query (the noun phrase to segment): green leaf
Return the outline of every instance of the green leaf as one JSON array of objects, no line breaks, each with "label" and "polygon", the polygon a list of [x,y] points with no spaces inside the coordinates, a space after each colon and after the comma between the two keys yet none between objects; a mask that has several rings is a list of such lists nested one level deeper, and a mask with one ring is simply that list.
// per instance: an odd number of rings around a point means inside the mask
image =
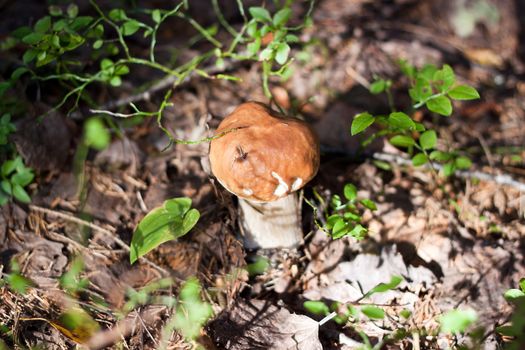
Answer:
[{"label": "green leaf", "polygon": [[38,50],[32,49],[28,49],[24,54],[22,58],[23,62],[26,64],[30,63],[36,57],[38,53]]},{"label": "green leaf", "polygon": [[387,85],[386,86],[386,81],[382,79],[380,79],[375,81],[370,85],[369,90],[372,94],[378,94],[382,93],[385,89]]},{"label": "green leaf", "polygon": [[15,272],[8,275],[7,275],[6,279],[9,286],[12,290],[20,294],[25,294],[28,288],[32,287],[32,282],[28,279],[23,276],[19,273]]},{"label": "green leaf", "polygon": [[357,114],[354,118],[352,122],[351,129],[351,135],[353,136],[362,132],[368,128],[368,127],[374,123],[375,119],[375,117],[371,115],[371,114],[367,112],[362,112],[364,113]]},{"label": "green leaf", "polygon": [[[368,232],[366,228],[359,224],[357,224],[350,230],[348,234],[358,240],[363,239],[366,235],[367,231]],[[333,238],[337,238],[339,237],[335,237]]]},{"label": "green leaf", "polygon": [[277,47],[275,57],[275,61],[280,64],[283,65],[287,61],[289,53],[290,53],[290,47],[287,43],[283,42],[281,42]]},{"label": "green leaf", "polygon": [[399,315],[404,318],[407,319],[412,315],[412,312],[411,311],[407,309],[404,309],[400,311]]},{"label": "green leaf", "polygon": [[452,113],[452,105],[450,99],[445,96],[438,96],[438,97],[428,100],[426,103],[427,108],[431,111],[439,114],[445,116],[450,116]]},{"label": "green leaf", "polygon": [[435,160],[441,162],[445,162],[450,160],[451,158],[452,160],[452,155],[446,152],[439,151],[435,150],[437,151],[432,151],[429,156],[429,157],[431,160]]},{"label": "green leaf", "polygon": [[73,18],[77,17],[79,10],[78,6],[75,4],[73,3],[69,5],[67,9],[67,14],[69,18]]},{"label": "green leaf", "polygon": [[94,48],[92,49],[97,49],[101,48],[104,42],[102,39],[99,39],[94,42],[92,47]]},{"label": "green leaf", "polygon": [[415,128],[415,124],[413,120],[406,114],[402,112],[394,112],[389,115],[389,116],[387,120],[388,124],[393,127],[396,128],[403,130],[414,130]]},{"label": "green leaf", "polygon": [[9,181],[4,179],[5,180],[0,181],[0,187],[6,194],[11,195],[12,195],[12,186],[10,182]]},{"label": "green leaf", "polygon": [[249,10],[250,15],[255,19],[262,22],[272,22],[272,20],[270,14],[268,10],[262,7],[250,7]]},{"label": "green leaf", "polygon": [[81,16],[76,18],[71,22],[70,27],[70,28],[76,31],[82,29],[87,26],[92,22],[93,18],[90,16]]},{"label": "green leaf", "polygon": [[421,135],[419,139],[419,143],[421,147],[425,150],[435,148],[437,141],[437,135],[435,131],[433,130],[428,130],[421,134]]},{"label": "green leaf", "polygon": [[299,38],[295,35],[291,34],[287,34],[285,37],[286,42],[291,43],[298,43],[300,41]]},{"label": "green leaf", "polygon": [[38,33],[42,34],[47,32],[51,27],[51,18],[50,16],[46,16],[42,18],[35,23],[34,28],[35,32]]},{"label": "green leaf", "polygon": [[425,164],[429,161],[428,160],[427,156],[423,153],[417,153],[419,154],[414,155],[412,159],[412,164],[415,166],[420,166]]},{"label": "green leaf", "polygon": [[374,287],[365,294],[365,297],[369,297],[374,294],[377,293],[382,293],[391,290],[395,289],[403,280],[403,277],[396,275],[392,276],[391,275],[390,281],[387,283],[380,283]]},{"label": "green leaf", "polygon": [[16,169],[17,164],[16,160],[8,160],[3,162],[1,169],[1,173],[3,177],[6,177]]},{"label": "green leaf", "polygon": [[339,218],[335,223],[333,226],[331,234],[334,239],[340,238],[344,236],[348,233],[349,229],[348,225],[343,218],[339,217]]},{"label": "green leaf", "polygon": [[454,72],[450,66],[448,65],[444,65],[442,69],[434,73],[433,79],[436,83],[436,85],[438,85],[440,93],[441,92],[445,92],[454,84],[455,80],[455,76]]},{"label": "green leaf", "polygon": [[12,86],[11,82],[10,82],[4,81],[6,82],[0,82],[0,96],[4,96],[2,95]]},{"label": "green leaf", "polygon": [[309,312],[318,315],[325,316],[329,314],[330,313],[330,309],[329,308],[325,303],[321,301],[317,301],[309,300],[310,301],[306,301],[303,303],[303,307]]},{"label": "green leaf", "polygon": [[[249,36],[253,38],[254,36],[255,38],[257,33],[258,33],[257,29],[258,25],[256,21],[252,19],[247,26],[247,27],[246,31]],[[260,36],[259,37],[260,39]]]},{"label": "green leaf", "polygon": [[109,18],[114,21],[120,21],[128,18],[124,10],[120,9],[114,9],[109,12]]},{"label": "green leaf", "polygon": [[160,23],[161,21],[161,13],[159,9],[154,9],[156,10],[153,10],[151,15],[154,22],[156,23]]},{"label": "green leaf", "polygon": [[369,199],[363,199],[359,201],[363,206],[373,211],[378,209],[376,205],[375,202]]},{"label": "green leaf", "polygon": [[19,67],[12,72],[14,73],[11,73],[11,80],[17,80],[25,73],[29,72],[29,68],[28,70],[27,67]]},{"label": "green leaf", "polygon": [[246,266],[246,269],[250,277],[264,274],[270,266],[270,262],[268,258],[261,256],[257,256],[255,260],[255,262],[251,263]]},{"label": "green leaf", "polygon": [[504,297],[507,301],[511,301],[520,298],[525,297],[525,293],[522,290],[518,289],[509,289],[504,293]]},{"label": "green leaf", "polygon": [[374,306],[364,306],[362,307],[361,308],[361,312],[365,315],[371,319],[383,319],[385,316],[385,311],[382,309],[378,307]]},{"label": "green leaf", "polygon": [[24,187],[31,183],[34,178],[34,174],[30,171],[26,171],[17,173],[11,177],[11,181],[13,184],[17,184],[23,187]]},{"label": "green leaf", "polygon": [[58,16],[62,15],[62,9],[58,6],[54,5],[50,5],[52,6],[49,6],[48,10],[51,16]]},{"label": "green leaf", "polygon": [[280,27],[288,22],[292,12],[290,8],[283,8],[276,13],[273,18],[273,25],[276,27]]},{"label": "green leaf", "polygon": [[36,32],[26,35],[22,40],[22,42],[23,42],[30,45],[35,45],[39,43],[44,38],[44,34]]},{"label": "green leaf", "polygon": [[259,61],[266,61],[270,59],[271,59],[272,55],[273,55],[273,51],[271,47],[266,47],[259,55]]},{"label": "green leaf", "polygon": [[201,328],[212,315],[213,314],[211,305],[202,301],[200,297],[201,287],[198,280],[196,278],[192,277],[183,284],[179,295],[179,299],[174,319],[174,327],[187,339],[193,339],[199,336]]},{"label": "green leaf", "polygon": [[132,237],[130,255],[130,262],[133,263],[139,258],[163,243],[177,238],[184,235],[192,229],[200,217],[200,213],[195,209],[190,209],[191,205],[191,199],[187,198],[176,198],[165,201],[162,206],[154,209],[144,217],[138,225]]},{"label": "green leaf", "polygon": [[425,64],[423,68],[418,72],[418,76],[427,81],[431,81],[438,70],[436,66],[432,64]]},{"label": "green leaf", "polygon": [[13,184],[13,196],[19,201],[23,203],[29,203],[31,202],[31,198],[30,197],[24,189],[23,187],[18,184]]},{"label": "green leaf", "polygon": [[118,76],[113,76],[110,80],[110,82],[109,80],[110,85],[117,87],[121,85],[122,83],[122,81],[120,77]]},{"label": "green leaf", "polygon": [[344,187],[344,195],[347,200],[351,201],[356,199],[357,197],[357,188],[353,184],[347,183]]},{"label": "green leaf", "polygon": [[524,293],[525,291],[525,278],[522,278],[519,283],[520,288]]},{"label": "green leaf", "polygon": [[477,316],[475,310],[459,310],[455,309],[448,312],[440,317],[439,322],[441,325],[441,332],[450,334],[451,333],[460,333],[465,332],[467,328],[477,320]]},{"label": "green leaf", "polygon": [[455,87],[448,92],[448,96],[453,99],[456,100],[471,100],[480,98],[478,91],[474,88],[470,86],[464,85],[460,85]]},{"label": "green leaf", "polygon": [[454,162],[449,162],[445,164],[444,163],[442,170],[444,175],[448,177],[449,176],[450,176],[455,172],[456,168],[454,164]]},{"label": "green leaf", "polygon": [[121,30],[123,35],[125,36],[129,36],[134,34],[140,28],[140,24],[138,21],[134,20],[129,20],[122,25]]},{"label": "green leaf", "polygon": [[84,129],[84,141],[86,145],[93,148],[98,150],[102,150],[106,148],[110,141],[110,135],[103,122],[100,118],[96,117],[91,117],[85,122]]},{"label": "green leaf", "polygon": [[472,166],[472,162],[471,161],[468,157],[464,156],[460,156],[456,158],[454,163],[456,168],[461,169],[468,169]]},{"label": "green leaf", "polygon": [[414,139],[412,137],[404,135],[396,135],[389,140],[392,145],[400,147],[409,147],[414,145],[415,143]]},{"label": "green leaf", "polygon": [[247,45],[247,52],[250,57],[252,57],[256,55],[258,53],[261,46],[261,39],[260,37],[256,37],[255,40]]},{"label": "green leaf", "polygon": [[514,337],[521,335],[519,334],[519,330],[515,329],[516,328],[511,325],[506,325],[502,326],[496,327],[496,332],[503,336]]}]

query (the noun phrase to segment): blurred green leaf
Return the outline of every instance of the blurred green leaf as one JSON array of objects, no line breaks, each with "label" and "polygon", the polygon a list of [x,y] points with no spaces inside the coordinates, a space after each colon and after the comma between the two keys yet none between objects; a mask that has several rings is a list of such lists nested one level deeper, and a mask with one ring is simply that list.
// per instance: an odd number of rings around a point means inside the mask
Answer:
[{"label": "blurred green leaf", "polygon": [[283,42],[281,42],[277,47],[275,57],[275,61],[280,64],[283,65],[287,61],[289,53],[290,53],[290,47],[287,43]]},{"label": "blurred green leaf", "polygon": [[419,143],[421,147],[425,150],[429,150],[430,149],[435,148],[437,141],[437,135],[435,131],[433,130],[428,130],[421,134],[421,135],[419,139]]},{"label": "blurred green leaf", "polygon": [[428,100],[426,103],[427,108],[431,111],[439,114],[445,116],[450,116],[452,113],[452,105],[450,99],[445,96],[438,96],[438,97]]},{"label": "blurred green leaf", "polygon": [[425,164],[429,161],[428,160],[427,156],[423,153],[418,153],[412,157],[412,164],[415,166],[420,166]]},{"label": "blurred green leaf", "polygon": [[178,331],[187,339],[194,339],[200,334],[200,330],[205,323],[213,314],[211,305],[202,301],[200,297],[201,287],[198,280],[195,278],[190,278],[182,285],[180,293],[174,320],[174,324]]},{"label": "blurred green leaf", "polygon": [[84,138],[86,145],[98,150],[102,150],[106,148],[110,141],[110,135],[101,118],[95,117],[91,117],[85,122],[84,129]]},{"label": "blurred green leaf", "polygon": [[262,7],[250,7],[249,10],[250,15],[255,19],[259,21],[264,22],[271,23],[272,19],[268,10]]},{"label": "blurred green leaf", "polygon": [[138,21],[134,20],[130,20],[128,21],[127,21],[122,25],[121,30],[123,35],[128,36],[132,35],[136,32],[137,32],[140,27],[140,23]]},{"label": "blurred green leaf", "polygon": [[67,11],[68,17],[73,18],[77,17],[79,10],[79,9],[77,5],[72,3],[68,6]]},{"label": "blurred green leaf", "polygon": [[351,135],[353,136],[360,133],[365,130],[372,124],[374,123],[375,119],[371,114],[367,112],[362,112],[364,113],[357,114],[354,118],[352,122],[351,129]]},{"label": "blurred green leaf", "polygon": [[414,139],[412,137],[404,135],[396,135],[389,140],[392,145],[402,147],[409,147],[414,145],[415,143]]},{"label": "blurred green leaf", "polygon": [[330,309],[329,308],[325,303],[321,301],[316,301],[310,300],[304,302],[303,305],[304,308],[311,313],[318,315],[325,316],[329,314],[330,313]]},{"label": "blurred green leaf", "polygon": [[160,23],[161,21],[161,13],[159,9],[154,9],[156,10],[153,10],[151,15],[154,22],[156,23]]},{"label": "blurred green leaf", "polygon": [[480,98],[480,96],[476,89],[470,86],[464,85],[460,85],[455,87],[448,92],[448,96],[453,99],[456,100],[471,100]]},{"label": "blurred green leaf", "polygon": [[381,293],[394,289],[403,281],[403,277],[396,275],[392,276],[391,275],[390,281],[387,283],[380,283],[374,287],[365,294],[365,297],[369,297],[374,294],[377,293]]},{"label": "blurred green leaf", "polygon": [[522,290],[518,289],[508,289],[504,294],[504,296],[507,301],[511,301],[516,299],[525,297],[525,293]]},{"label": "blurred green leaf", "polygon": [[385,311],[382,309],[378,307],[374,306],[364,306],[362,307],[361,308],[361,312],[365,315],[371,319],[383,319],[385,316]]},{"label": "blurred green leaf", "polygon": [[477,316],[475,311],[470,309],[466,310],[457,310],[452,310],[446,313],[440,317],[439,322],[441,326],[441,332],[449,334],[457,333],[461,333],[465,332],[467,328],[471,325],[477,320]]},{"label": "blurred green leaf", "polygon": [[356,199],[357,197],[357,188],[353,184],[347,183],[344,187],[344,195],[347,200],[351,201]]},{"label": "blurred green leaf", "polygon": [[387,120],[388,124],[392,126],[393,127],[398,128],[402,130],[414,130],[415,128],[415,124],[413,120],[406,114],[402,112],[394,112],[389,115],[389,116]]},{"label": "blurred green leaf", "polygon": [[49,16],[45,16],[37,21],[34,26],[34,29],[36,33],[38,33],[42,34],[47,32],[51,27],[51,17]]},{"label": "blurred green leaf", "polygon": [[472,166],[472,162],[471,161],[468,157],[464,156],[460,156],[455,159],[455,167],[459,169],[468,169]]},{"label": "blurred green leaf", "polygon": [[362,205],[371,210],[377,210],[377,207],[375,202],[369,199],[362,199],[360,202]]},{"label": "blurred green leaf", "polygon": [[283,8],[276,13],[273,18],[273,25],[276,27],[280,27],[288,22],[292,12],[291,9],[287,8]]}]

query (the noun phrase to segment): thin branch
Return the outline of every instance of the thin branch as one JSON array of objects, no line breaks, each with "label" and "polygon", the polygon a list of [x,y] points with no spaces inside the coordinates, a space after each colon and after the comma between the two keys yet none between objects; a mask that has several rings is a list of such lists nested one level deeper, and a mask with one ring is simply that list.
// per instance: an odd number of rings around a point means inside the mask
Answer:
[{"label": "thin branch", "polygon": [[[508,174],[491,174],[483,172],[477,171],[456,171],[455,175],[461,178],[475,178],[484,181],[492,182],[496,183],[500,185],[506,185],[514,188],[520,191],[525,191],[525,183],[518,181],[514,179]],[[395,163],[399,165],[409,166],[413,166],[411,160],[401,156],[385,153],[376,152],[371,156],[375,159],[383,161],[391,162]],[[438,171],[442,169],[442,165],[438,164],[433,164],[433,167]]]}]

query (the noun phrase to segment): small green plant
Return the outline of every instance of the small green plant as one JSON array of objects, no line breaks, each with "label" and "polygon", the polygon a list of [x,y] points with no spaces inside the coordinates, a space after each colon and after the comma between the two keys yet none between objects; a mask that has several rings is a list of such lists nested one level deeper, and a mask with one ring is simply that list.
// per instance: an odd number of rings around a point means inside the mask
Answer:
[{"label": "small green plant", "polygon": [[[397,288],[404,279],[400,276],[392,276],[389,282],[385,283],[381,283],[372,288],[356,301],[345,303],[333,302],[331,306],[322,301],[306,301],[302,304],[306,310],[314,314],[325,317],[319,323],[320,326],[331,320],[341,325],[351,326],[360,335],[363,340],[362,346],[359,348],[365,350],[376,350],[380,349],[389,341],[391,337],[396,337],[398,332],[392,332],[392,335],[384,337],[382,341],[372,347],[367,335],[363,331],[359,329],[358,321],[364,316],[371,320],[381,320],[386,317],[386,313],[384,307],[367,303],[362,301],[373,295],[379,293],[383,293]],[[409,310],[402,310],[400,313],[401,318],[405,319],[411,316]]]},{"label": "small green plant", "polygon": [[525,278],[520,280],[518,288],[515,288],[507,290],[504,295],[505,299],[514,306],[514,311],[508,323],[496,328],[496,332],[502,336],[511,338],[511,341],[503,348],[507,350],[515,350],[522,349],[525,344]]},{"label": "small green plant", "polygon": [[12,196],[13,197],[23,203],[28,203],[32,200],[27,192],[26,193],[25,187],[31,183],[34,177],[33,171],[25,166],[21,157],[19,155],[14,159],[5,161],[0,168],[0,205],[6,204]]},{"label": "small green plant", "polygon": [[196,224],[200,216],[199,210],[191,208],[191,199],[187,198],[174,198],[164,202],[162,206],[152,210],[141,220],[133,234],[130,249],[130,262],[133,263],[139,258],[163,243],[177,238],[182,236],[189,232]]},{"label": "small green plant", "polygon": [[25,294],[30,287],[33,286],[33,282],[27,278],[22,275],[19,264],[15,260],[11,260],[11,265],[10,263],[11,271],[9,274],[5,276],[5,281],[11,290],[17,293]]},{"label": "small green plant", "polygon": [[[372,211],[377,209],[375,202],[366,198],[359,198],[356,186],[348,182],[344,187],[343,194],[343,198],[337,194],[332,196],[328,205],[325,204],[325,200],[315,191],[314,194],[321,207],[325,207],[324,215],[326,224],[322,225],[316,218],[315,220],[316,226],[323,231],[330,235],[333,239],[337,239],[348,236],[358,239],[363,239],[367,233],[367,229],[361,224],[362,216],[362,212],[367,209]],[[317,207],[310,201],[305,199],[306,203],[312,207],[314,211],[314,216],[318,216]]]},{"label": "small green plant", "polygon": [[59,278],[59,282],[60,286],[70,294],[75,296],[79,292],[85,289],[89,284],[89,280],[86,278],[81,278],[80,275],[84,269],[84,265],[83,261],[81,257],[75,257],[71,263],[70,269],[66,272]]},{"label": "small green plant", "polygon": [[[390,90],[393,83],[389,80],[378,79],[369,86],[372,94],[386,93],[391,111],[388,115],[373,115],[367,112],[360,113],[354,117],[350,130],[352,135],[360,134],[373,124],[379,125],[382,129],[363,141],[363,145],[367,145],[377,137],[387,137],[392,145],[405,149],[410,156],[414,166],[420,166],[429,163],[435,162],[443,164],[442,171],[445,176],[451,175],[457,170],[468,169],[471,165],[470,159],[455,150],[438,150],[438,136],[435,130],[428,129],[421,123],[414,121],[406,112],[396,111]],[[439,69],[435,65],[428,64],[419,70],[404,61],[400,61],[400,65],[402,73],[408,78],[410,86],[408,92],[412,102],[412,109],[416,110],[424,106],[430,111],[443,116],[450,116],[453,111],[452,100],[472,100],[480,97],[476,89],[470,86],[457,84],[454,71],[448,64]]]}]

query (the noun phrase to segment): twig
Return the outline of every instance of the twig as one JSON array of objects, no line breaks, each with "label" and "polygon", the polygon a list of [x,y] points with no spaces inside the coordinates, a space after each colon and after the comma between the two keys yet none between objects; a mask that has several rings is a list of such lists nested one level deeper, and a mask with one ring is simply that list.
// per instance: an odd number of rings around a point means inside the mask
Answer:
[{"label": "twig", "polygon": [[71,222],[91,228],[92,230],[100,232],[109,235],[113,236],[112,232],[99,226],[87,221],[74,216],[73,214],[55,211],[50,209],[45,208],[34,205],[29,205],[29,208],[34,211],[39,212],[52,216],[63,219],[67,221]]},{"label": "twig", "polygon": [[[130,251],[130,247],[117,236],[112,232],[99,226],[87,221],[81,219],[74,216],[73,214],[69,213],[60,212],[41,207],[34,205],[29,205],[29,208],[34,211],[39,212],[52,216],[63,219],[70,222],[76,223],[80,225],[86,226],[90,228],[95,231],[102,233],[113,239],[119,246],[128,252]],[[169,275],[168,271],[151,261],[144,257],[140,257],[140,261],[145,263],[150,266],[156,269],[165,275]]]},{"label": "twig", "polygon": [[[483,181],[493,182],[502,185],[506,185],[514,188],[520,191],[525,191],[525,183],[518,181],[514,179],[508,174],[491,174],[483,172],[477,171],[456,171],[455,175],[461,178],[476,178]],[[396,163],[397,165],[413,166],[411,160],[397,155],[379,152],[375,152],[372,156],[372,158],[379,160]],[[442,165],[438,164],[433,164],[433,167],[438,171],[442,169]],[[424,167],[428,169],[428,165]]]}]

